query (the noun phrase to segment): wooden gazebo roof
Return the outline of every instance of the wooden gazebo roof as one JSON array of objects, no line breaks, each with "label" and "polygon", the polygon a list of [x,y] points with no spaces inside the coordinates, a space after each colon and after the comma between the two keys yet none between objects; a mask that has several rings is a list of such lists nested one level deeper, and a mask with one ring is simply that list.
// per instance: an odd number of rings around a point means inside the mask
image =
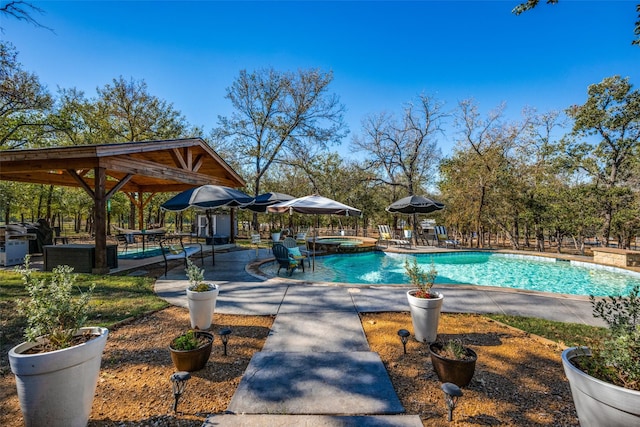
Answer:
[{"label": "wooden gazebo roof", "polygon": [[95,188],[94,168],[104,168],[106,175],[105,189],[109,192],[116,187],[121,191],[150,193],[182,191],[199,185],[214,184],[236,188],[245,186],[244,180],[213,150],[200,138],[136,142],[0,151],[0,180],[79,187]]},{"label": "wooden gazebo roof", "polygon": [[200,138],[135,142],[0,151],[0,180],[77,187],[83,188],[94,200],[95,222],[95,273],[105,273],[109,271],[106,260],[106,202],[118,191],[124,191],[138,205],[139,220],[142,224],[142,207],[151,199],[135,198],[133,194],[168,192],[177,192],[201,185],[212,184],[236,188],[245,186],[245,181],[213,150]]}]

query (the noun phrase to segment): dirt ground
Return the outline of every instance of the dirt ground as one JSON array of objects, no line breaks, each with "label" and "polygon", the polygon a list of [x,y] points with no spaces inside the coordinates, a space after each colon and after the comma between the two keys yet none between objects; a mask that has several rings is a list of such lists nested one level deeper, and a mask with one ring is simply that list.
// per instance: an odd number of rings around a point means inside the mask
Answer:
[{"label": "dirt ground", "polygon": [[[440,385],[431,365],[427,346],[410,338],[405,355],[397,332],[400,328],[412,331],[410,313],[373,313],[360,315],[371,350],[380,355],[406,413],[420,415],[424,426],[579,426],[568,383],[564,375],[560,358],[561,347],[478,315],[442,314],[439,327],[439,338],[460,338],[478,354],[476,372],[470,385],[464,389],[452,422],[447,422],[447,411]],[[102,360],[102,366],[89,423],[89,427],[190,427],[201,426],[208,414],[224,413],[253,354],[262,348],[274,319],[270,316],[244,316],[215,314],[212,329],[215,336],[213,350],[206,368],[193,374],[179,403],[177,415],[173,411],[174,399],[169,378],[174,371],[168,347],[171,340],[189,328],[188,309],[170,307],[111,329]],[[23,426],[14,377],[7,366],[0,366],[0,427]],[[225,357],[217,331],[226,327],[232,329]],[[162,266],[147,269],[148,276],[157,277],[164,272]],[[4,353],[0,359],[4,365],[8,362]]]},{"label": "dirt ground", "polygon": [[[454,413],[454,422],[449,423],[440,384],[432,368],[426,346],[410,338],[405,356],[397,333],[398,329],[412,329],[409,313],[362,314],[362,321],[371,349],[380,354],[407,414],[419,414],[425,426],[468,426],[491,425],[530,426],[578,426],[568,384],[562,371],[559,347],[542,342],[526,334],[479,316],[442,314],[439,332],[446,337],[459,337],[478,354],[476,373]],[[213,351],[206,368],[193,374],[179,403],[179,414],[174,414],[172,408],[174,400],[169,379],[174,370],[167,347],[170,340],[189,327],[188,310],[177,307],[170,307],[112,330],[106,346],[89,426],[201,426],[208,413],[224,413],[253,354],[261,349],[273,321],[269,316],[214,315],[213,333],[224,327],[230,327],[233,331],[228,344],[228,355],[224,357],[222,345],[216,333]],[[4,369],[0,382],[0,425],[8,427],[22,426],[22,419],[16,394],[14,376]]]}]

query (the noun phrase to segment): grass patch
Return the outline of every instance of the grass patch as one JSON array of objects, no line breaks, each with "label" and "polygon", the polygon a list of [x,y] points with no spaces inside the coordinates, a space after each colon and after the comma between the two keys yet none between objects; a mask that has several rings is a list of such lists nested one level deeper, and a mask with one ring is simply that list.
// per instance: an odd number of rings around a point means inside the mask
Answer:
[{"label": "grass patch", "polygon": [[586,346],[593,347],[595,343],[600,342],[606,335],[609,329],[602,327],[598,327],[581,324],[567,323],[535,318],[496,314],[489,314],[485,316],[513,327],[520,329],[529,333],[541,336],[569,347],[576,346]]},{"label": "grass patch", "polygon": [[[124,319],[141,315],[146,312],[166,307],[170,304],[155,295],[153,291],[154,279],[145,277],[113,276],[104,276],[78,273],[76,283],[83,292],[93,283],[97,284],[91,299],[91,313],[85,325],[111,327],[116,323]],[[23,341],[22,335],[26,324],[26,319],[16,313],[16,300],[29,297],[19,273],[11,271],[0,271],[0,324],[2,331],[0,338],[0,348],[5,354],[9,345],[15,345]],[[34,277],[40,278],[52,274],[46,272],[33,272]]]}]

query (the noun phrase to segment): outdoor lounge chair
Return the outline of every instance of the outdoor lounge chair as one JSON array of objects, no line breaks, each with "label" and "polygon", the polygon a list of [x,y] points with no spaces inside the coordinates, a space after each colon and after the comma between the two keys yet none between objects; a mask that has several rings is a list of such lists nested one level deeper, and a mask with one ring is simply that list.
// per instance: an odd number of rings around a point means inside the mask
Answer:
[{"label": "outdoor lounge chair", "polygon": [[389,244],[395,244],[401,246],[406,246],[410,247],[411,245],[410,241],[403,239],[399,239],[394,236],[391,231],[390,226],[386,225],[378,225],[379,231],[379,242],[386,241],[387,243],[387,248]]},{"label": "outdoor lounge chair", "polygon": [[286,237],[282,243],[289,251],[289,255],[293,257],[293,258],[297,260],[301,260],[302,264],[303,272],[304,270],[304,259],[306,258],[308,262],[309,266],[311,266],[310,259],[308,255],[308,251],[300,247],[295,239],[291,237]]},{"label": "outdoor lounge chair", "polygon": [[449,245],[456,249],[459,244],[457,240],[449,238],[447,231],[445,226],[434,226],[438,247],[443,242],[448,249]]},{"label": "outdoor lounge chair", "polygon": [[287,270],[289,277],[294,273],[292,272],[302,264],[301,260],[297,260],[290,256],[289,251],[284,245],[280,243],[273,244],[273,253],[275,258],[279,265],[277,275],[283,267]]}]

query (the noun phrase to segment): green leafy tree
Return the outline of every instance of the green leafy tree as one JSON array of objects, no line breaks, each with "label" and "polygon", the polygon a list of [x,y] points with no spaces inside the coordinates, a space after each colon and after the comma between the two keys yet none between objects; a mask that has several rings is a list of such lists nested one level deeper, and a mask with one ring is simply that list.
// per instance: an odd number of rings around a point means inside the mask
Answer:
[{"label": "green leafy tree", "polygon": [[8,42],[0,40],[0,149],[16,148],[27,145],[35,146],[34,141],[38,140],[42,133],[48,131],[48,114],[53,104],[53,100],[51,96],[35,74],[25,71],[17,60],[17,50]]},{"label": "green leafy tree", "polygon": [[[538,6],[540,2],[539,0],[527,0],[526,2],[518,4],[512,11],[513,14],[519,15],[534,8]],[[640,45],[640,4],[636,4],[636,10],[638,19],[635,23],[634,32],[636,39],[632,40],[633,45]],[[546,0],[546,4],[557,4],[560,0]]]},{"label": "green leafy tree", "polygon": [[[586,172],[596,186],[601,192],[600,203],[603,219],[602,234],[603,240],[607,245],[611,232],[612,222],[617,211],[626,207],[620,204],[621,192],[631,191],[630,186],[634,179],[633,171],[637,169],[638,156],[640,155],[640,91],[633,90],[628,78],[614,76],[606,78],[600,83],[589,86],[587,100],[583,105],[570,107],[566,112],[574,121],[572,135],[565,142],[567,166]],[[584,138],[590,141],[576,140],[576,138]]]}]

